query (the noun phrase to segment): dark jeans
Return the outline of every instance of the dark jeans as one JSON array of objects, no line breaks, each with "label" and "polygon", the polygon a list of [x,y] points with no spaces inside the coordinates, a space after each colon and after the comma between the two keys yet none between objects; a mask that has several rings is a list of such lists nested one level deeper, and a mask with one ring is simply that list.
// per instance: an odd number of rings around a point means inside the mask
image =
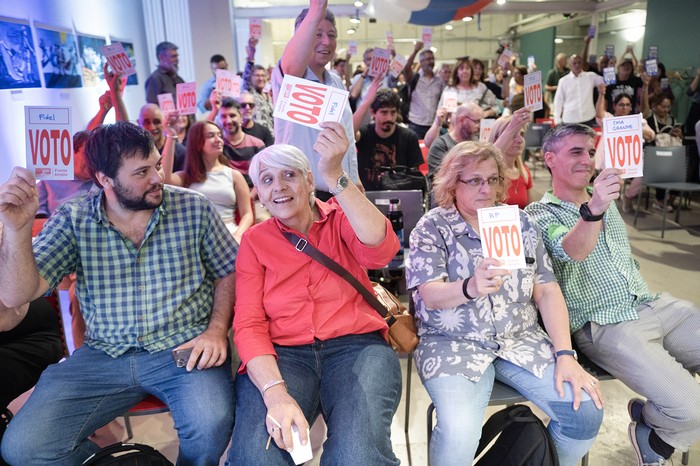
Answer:
[{"label": "dark jeans", "polygon": [[15,328],[7,332],[0,332],[0,399],[0,411],[5,409],[10,402],[30,388],[34,386],[42,372],[47,366],[60,360],[63,355],[63,347],[57,313],[45,298],[39,298],[31,303],[26,316]]}]

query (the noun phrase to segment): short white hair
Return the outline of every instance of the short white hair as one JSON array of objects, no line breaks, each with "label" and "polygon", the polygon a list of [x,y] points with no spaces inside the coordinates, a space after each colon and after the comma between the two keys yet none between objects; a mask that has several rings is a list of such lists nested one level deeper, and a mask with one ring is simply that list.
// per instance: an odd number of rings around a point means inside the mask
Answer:
[{"label": "short white hair", "polygon": [[263,164],[268,167],[280,169],[290,169],[300,173],[306,178],[311,170],[308,159],[304,153],[296,147],[288,144],[275,144],[264,149],[254,156],[250,164],[248,172],[249,176],[256,187],[258,186],[260,171],[260,165]]}]

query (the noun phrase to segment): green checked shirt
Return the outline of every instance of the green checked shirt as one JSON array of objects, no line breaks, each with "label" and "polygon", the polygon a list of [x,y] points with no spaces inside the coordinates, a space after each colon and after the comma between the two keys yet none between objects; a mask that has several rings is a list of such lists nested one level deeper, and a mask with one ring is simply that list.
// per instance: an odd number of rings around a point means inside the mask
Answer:
[{"label": "green checked shirt", "polygon": [[53,290],[67,273],[77,272],[76,291],[87,326],[86,344],[116,357],[132,349],[142,349],[152,352],[170,349],[197,336],[207,328],[212,309],[215,279],[222,278],[235,271],[237,248],[231,235],[209,201],[203,196],[190,190],[166,186],[163,192],[163,203],[156,209],[148,223],[143,243],[138,247],[111,225],[104,210],[102,189],[64,203],[47,222],[32,246],[40,274]]},{"label": "green checked shirt", "polygon": [[564,250],[562,243],[564,237],[580,218],[578,205],[560,200],[550,192],[545,193],[541,201],[530,204],[525,210],[541,229],[545,246],[552,259],[555,273],[562,289],[570,315],[570,329],[574,332],[590,321],[603,325],[638,319],[636,308],[641,304],[656,299],[656,295],[649,292],[647,285],[639,271],[639,264],[633,259],[624,222],[613,202],[603,217],[604,227],[599,234],[596,246],[584,261],[575,261]]}]

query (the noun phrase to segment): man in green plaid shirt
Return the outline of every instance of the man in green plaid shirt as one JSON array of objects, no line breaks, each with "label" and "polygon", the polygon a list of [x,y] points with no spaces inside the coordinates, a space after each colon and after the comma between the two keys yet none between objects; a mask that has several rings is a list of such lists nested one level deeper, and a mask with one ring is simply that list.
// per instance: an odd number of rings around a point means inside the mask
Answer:
[{"label": "man in green plaid shirt", "polygon": [[694,376],[700,369],[700,310],[693,304],[664,293],[659,296],[650,292],[632,255],[624,223],[613,201],[620,196],[622,169],[605,168],[596,178],[591,188],[588,183],[594,173],[595,133],[587,126],[565,123],[554,128],[545,137],[543,143],[544,159],[552,175],[553,190],[544,194],[542,200],[527,207],[526,211],[539,225],[570,313],[571,329],[579,348],[593,361],[647,399],[633,398],[627,406],[630,417],[629,435],[639,465],[665,465],[675,448],[685,451],[700,438],[700,386]]},{"label": "man in green plaid shirt", "polygon": [[[232,322],[236,244],[209,201],[198,193],[164,185],[160,157],[149,134],[134,124],[123,122],[99,127],[90,134],[85,151],[91,176],[101,189],[61,205],[32,245],[31,228],[38,203],[33,173],[17,166],[8,181],[0,186],[0,221],[5,225],[0,245],[0,300],[8,307],[17,307],[53,289],[67,273],[77,273],[76,289],[87,326],[85,344],[64,362],[49,367],[42,375],[31,396],[9,426],[2,444],[2,455],[10,464],[47,464],[78,465],[99,449],[87,436],[152,393],[170,407],[179,438],[179,465],[217,465],[231,436],[234,404],[227,335]],[[173,349],[192,349],[186,367],[178,367],[170,354]]]}]

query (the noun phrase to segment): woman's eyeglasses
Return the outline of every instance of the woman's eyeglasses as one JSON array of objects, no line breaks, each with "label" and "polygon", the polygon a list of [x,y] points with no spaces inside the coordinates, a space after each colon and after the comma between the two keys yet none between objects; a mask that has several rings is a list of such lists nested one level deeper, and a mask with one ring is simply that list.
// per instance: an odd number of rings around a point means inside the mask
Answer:
[{"label": "woman's eyeglasses", "polygon": [[465,180],[459,179],[457,180],[462,183],[468,186],[474,188],[479,188],[486,184],[490,187],[494,187],[498,185],[503,182],[504,178],[499,176],[495,176],[487,179],[477,177]]}]

